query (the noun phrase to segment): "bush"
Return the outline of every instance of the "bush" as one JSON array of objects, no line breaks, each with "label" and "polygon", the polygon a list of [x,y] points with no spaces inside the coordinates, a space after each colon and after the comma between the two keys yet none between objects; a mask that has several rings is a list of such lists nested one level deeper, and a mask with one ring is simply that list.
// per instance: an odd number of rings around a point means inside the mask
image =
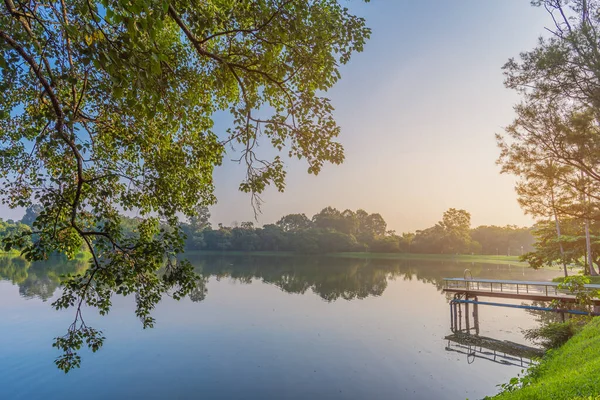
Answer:
[{"label": "bush", "polygon": [[[589,279],[589,283],[594,284],[600,284],[600,276],[586,276],[587,279]],[[563,283],[565,281],[565,277],[557,277],[552,279],[553,282]]]},{"label": "bush", "polygon": [[541,327],[527,330],[525,330],[525,338],[538,343],[547,349],[552,349],[557,348],[563,345],[579,331],[580,325],[574,321],[565,321],[567,322],[555,323],[551,323]]}]

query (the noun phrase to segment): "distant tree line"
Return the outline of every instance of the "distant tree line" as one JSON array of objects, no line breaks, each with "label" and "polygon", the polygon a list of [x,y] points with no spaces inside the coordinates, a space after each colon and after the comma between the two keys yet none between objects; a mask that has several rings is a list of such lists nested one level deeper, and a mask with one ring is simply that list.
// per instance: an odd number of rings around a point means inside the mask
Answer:
[{"label": "distant tree line", "polygon": [[203,209],[196,218],[183,226],[188,239],[186,245],[187,250],[233,251],[283,251],[313,254],[344,252],[466,254],[509,255],[520,255],[533,249],[534,238],[530,228],[522,228],[514,226],[481,226],[471,229],[470,214],[464,210],[450,209],[444,213],[441,221],[429,228],[411,233],[403,233],[399,235],[394,231],[387,229],[387,223],[379,213],[369,213],[361,209],[355,211],[349,210],[341,211],[332,207],[327,207],[310,218],[303,214],[290,214],[284,216],[274,224],[269,224],[256,228],[252,222],[244,222],[230,226],[219,225],[215,230],[209,222],[210,215],[207,209]]},{"label": "distant tree line", "polygon": [[[464,254],[507,255],[521,255],[532,251],[535,239],[530,228],[522,228],[515,226],[482,226],[471,228],[470,214],[466,211],[452,208],[446,211],[438,223],[429,228],[399,235],[394,231],[387,229],[387,223],[379,213],[369,213],[361,209],[340,211],[328,206],[310,218],[303,214],[287,214],[275,223],[256,228],[252,222],[233,223],[231,227],[220,224],[215,228],[211,227],[209,210],[203,207],[198,210],[197,216],[181,226],[187,237],[185,245],[187,251],[207,250],[212,251],[244,251],[294,252],[304,254],[318,254],[346,252]],[[0,220],[0,239],[8,235],[15,235],[31,229],[42,208],[36,205],[27,208],[21,221]],[[139,220],[134,217],[121,217],[121,225],[125,236],[136,236]],[[538,226],[537,237],[544,234],[543,226]],[[581,246],[580,242],[572,246]]]}]

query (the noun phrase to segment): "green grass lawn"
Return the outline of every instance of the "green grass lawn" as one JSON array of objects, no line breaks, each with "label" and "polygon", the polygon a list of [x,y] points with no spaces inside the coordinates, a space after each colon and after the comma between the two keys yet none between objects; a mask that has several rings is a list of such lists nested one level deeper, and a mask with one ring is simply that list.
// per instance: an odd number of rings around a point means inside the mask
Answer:
[{"label": "green grass lawn", "polygon": [[547,354],[540,364],[538,373],[533,376],[531,385],[525,387],[511,393],[505,393],[495,397],[494,400],[571,400],[585,398],[600,395],[600,317],[596,317],[576,335],[560,348]]}]

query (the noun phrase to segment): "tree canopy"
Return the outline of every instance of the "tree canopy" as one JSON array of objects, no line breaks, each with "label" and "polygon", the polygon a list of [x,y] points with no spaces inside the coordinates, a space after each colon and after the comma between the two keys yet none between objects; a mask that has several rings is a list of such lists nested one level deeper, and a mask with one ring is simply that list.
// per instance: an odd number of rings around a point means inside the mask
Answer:
[{"label": "tree canopy", "polygon": [[[516,188],[522,208],[538,220],[536,251],[525,257],[537,266],[561,263],[567,276],[567,263],[583,261],[587,272],[594,275],[598,266],[598,259],[596,222],[600,219],[600,173],[598,160],[600,156],[600,90],[600,53],[598,49],[600,26],[600,2],[593,0],[536,0],[531,4],[543,7],[552,17],[554,25],[548,28],[549,35],[541,39],[533,50],[521,53],[518,59],[510,59],[504,67],[507,87],[520,92],[523,101],[515,107],[516,118],[498,138],[501,154],[498,161],[502,166],[502,172],[516,175],[519,179]],[[554,239],[549,234],[549,226],[554,226]]]},{"label": "tree canopy", "polygon": [[[343,147],[335,140],[340,130],[332,115],[333,106],[323,94],[340,78],[339,68],[355,51],[361,51],[370,33],[364,22],[335,0],[246,0],[238,1],[100,0],[23,1],[5,0],[0,7],[0,173],[2,201],[10,207],[28,207],[38,201],[43,208],[28,234],[6,238],[5,248],[21,248],[30,260],[43,259],[55,251],[73,257],[83,244],[92,254],[92,267],[70,278],[55,308],[76,307],[75,320],[64,337],[57,338],[55,345],[65,353],[56,362],[65,371],[80,364],[76,352],[84,343],[95,352],[103,343],[101,332],[86,325],[81,314],[82,305],[98,307],[103,314],[110,309],[112,293],[136,295],[136,313],[147,328],[154,324],[150,311],[166,291],[177,299],[191,291],[197,278],[189,264],[173,257],[183,249],[183,236],[178,223],[178,216],[195,217],[198,207],[215,203],[212,169],[222,162],[227,146],[234,146],[247,172],[239,189],[256,196],[271,184],[283,191],[285,184],[284,156],[306,159],[309,173],[317,174],[325,163],[342,163]],[[119,215],[132,210],[141,216],[134,236],[124,236]],[[230,114],[232,123],[226,133],[213,130],[213,117],[221,111]],[[282,154],[264,160],[255,152],[258,143],[268,143]]]},{"label": "tree canopy", "polygon": [[431,227],[412,233],[405,233],[398,235],[393,231],[386,231],[387,223],[380,213],[369,213],[361,209],[356,211],[346,210],[342,212],[332,207],[326,207],[310,219],[304,214],[289,214],[284,216],[275,224],[269,224],[262,227],[256,227],[250,223],[242,223],[238,226],[226,226],[220,223],[218,230],[208,227],[199,230],[193,228],[191,224],[184,224],[183,230],[187,233],[186,250],[231,251],[261,251],[274,252],[283,251],[304,254],[318,254],[344,252],[409,253],[452,254],[467,254],[472,253],[494,255],[500,254],[517,255],[533,250],[534,239],[531,228],[522,228],[515,226],[482,226],[471,228],[470,215],[467,211],[451,208],[444,213],[441,221]]}]

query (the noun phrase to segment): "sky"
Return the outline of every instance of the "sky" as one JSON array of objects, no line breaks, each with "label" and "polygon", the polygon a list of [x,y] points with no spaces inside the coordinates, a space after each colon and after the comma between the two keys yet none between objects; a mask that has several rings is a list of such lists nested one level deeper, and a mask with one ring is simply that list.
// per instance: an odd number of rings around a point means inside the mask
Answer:
[{"label": "sky", "polygon": [[[272,188],[262,195],[264,204],[256,222],[249,195],[238,191],[239,183],[244,179],[245,167],[232,161],[237,155],[233,152],[226,155],[224,165],[216,169],[214,176],[218,203],[210,209],[212,225],[251,221],[258,225],[273,223],[287,213],[304,213],[310,217],[328,205],[340,210],[361,208],[371,213],[380,213],[388,223],[388,228],[400,233],[426,228],[436,223],[447,208],[460,208],[471,212],[472,225],[531,225],[534,221],[522,212],[516,200],[513,177],[500,174],[500,169],[495,163],[499,153],[494,137],[514,119],[513,107],[519,100],[518,94],[504,87],[501,67],[508,59],[534,47],[538,38],[552,21],[543,9],[531,7],[528,0],[374,0],[368,3],[357,0],[339,0],[354,13],[365,18],[373,33],[363,52],[357,54],[341,69],[342,79],[327,94],[335,108],[334,116],[341,127],[340,141],[345,148],[346,161],[340,166],[326,164],[318,176],[309,175],[304,161],[287,159],[287,187],[283,194]],[[215,129],[223,135],[229,124],[229,118],[220,114],[215,121]],[[4,218],[21,219],[24,210],[4,210]]]},{"label": "sky", "polygon": [[273,223],[287,213],[304,213],[310,217],[326,206],[380,213],[388,223],[388,229],[404,232],[427,228],[436,223],[447,208],[460,208],[471,212],[473,226],[514,224],[526,227],[534,222],[519,209],[514,190],[515,177],[502,175],[495,162],[499,154],[494,135],[501,132],[514,118],[513,107],[519,100],[518,94],[504,87],[501,67],[508,59],[532,48],[551,21],[543,9],[532,7],[527,0],[418,0],[375,0],[366,4],[356,0],[345,2],[355,14],[365,17],[373,33],[363,52],[356,54],[342,70],[342,78],[327,95],[336,109],[334,115],[342,130],[339,140],[345,147],[346,161],[340,166],[326,165],[318,176],[308,175],[303,161],[289,160],[286,192],[282,194],[273,189],[263,195],[262,213],[255,222],[249,195],[236,191],[245,169],[234,162],[226,162],[214,172],[218,204],[211,208],[211,222],[228,224],[252,220],[257,225]]}]

